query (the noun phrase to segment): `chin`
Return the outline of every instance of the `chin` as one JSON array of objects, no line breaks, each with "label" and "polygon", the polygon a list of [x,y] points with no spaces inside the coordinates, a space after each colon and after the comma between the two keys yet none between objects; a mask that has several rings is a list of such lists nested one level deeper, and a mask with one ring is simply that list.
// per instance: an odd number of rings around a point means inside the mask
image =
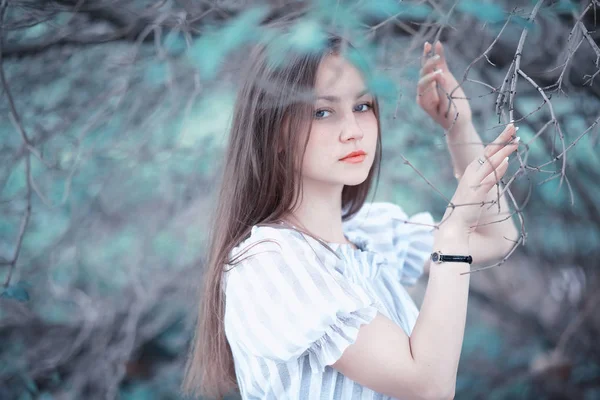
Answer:
[{"label": "chin", "polygon": [[[338,169],[337,167],[332,169],[330,165],[323,165],[313,169],[303,177],[308,181],[320,182],[320,184],[354,186],[359,185],[366,181],[369,175],[370,167],[368,169],[366,164],[360,165],[362,166],[355,165],[354,168],[347,169],[349,168]],[[323,175],[323,171],[329,171],[328,175]]]},{"label": "chin", "polygon": [[365,163],[361,163],[350,168],[345,168],[338,173],[339,181],[345,185],[350,186],[355,186],[365,182],[369,175],[370,169],[371,171],[371,166]]},{"label": "chin", "polygon": [[344,182],[344,186],[356,186],[362,184],[364,181],[365,183],[366,177],[365,179],[350,181],[348,181]]},{"label": "chin", "polygon": [[369,171],[365,172],[367,173],[356,173],[351,176],[348,176],[341,180],[344,185],[349,186],[355,186],[364,183],[368,177],[368,173]]}]

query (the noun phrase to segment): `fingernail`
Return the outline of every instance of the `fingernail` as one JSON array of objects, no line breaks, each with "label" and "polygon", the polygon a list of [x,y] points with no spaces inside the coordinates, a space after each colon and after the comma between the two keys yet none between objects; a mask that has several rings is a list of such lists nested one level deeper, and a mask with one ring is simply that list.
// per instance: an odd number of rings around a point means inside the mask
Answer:
[{"label": "fingernail", "polygon": [[434,75],[438,75],[442,73],[443,71],[440,69],[438,69],[434,71]]},{"label": "fingernail", "polygon": [[505,156],[504,162],[508,162],[509,158],[508,155],[506,158]]},{"label": "fingernail", "polygon": [[436,54],[432,56],[431,59],[432,59],[436,60],[440,58],[440,55],[438,54]]},{"label": "fingernail", "polygon": [[518,131],[519,129],[519,127],[517,127],[516,126],[515,131]]},{"label": "fingernail", "polygon": [[518,136],[514,139],[513,144],[516,144],[520,142],[520,137]]}]

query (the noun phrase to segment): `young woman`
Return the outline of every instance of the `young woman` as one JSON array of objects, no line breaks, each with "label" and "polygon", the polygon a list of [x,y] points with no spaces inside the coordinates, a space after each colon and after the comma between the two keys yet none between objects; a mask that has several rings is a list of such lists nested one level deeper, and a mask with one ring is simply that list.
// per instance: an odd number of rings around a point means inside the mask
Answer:
[{"label": "young woman", "polygon": [[[350,61],[353,47],[332,35],[322,53],[289,53],[280,64],[271,60],[268,45],[255,47],[236,103],[221,188],[214,218],[197,329],[183,387],[186,393],[200,393],[213,399],[237,391],[245,399],[440,399],[453,397],[465,324],[469,281],[470,240],[488,193],[506,172],[508,156],[518,148],[511,123],[479,158],[473,160],[464,170],[452,203],[480,205],[449,208],[438,228],[428,212],[408,217],[397,204],[365,202],[382,158],[378,99],[367,90],[364,72]],[[415,283],[434,251],[465,258],[431,263],[427,290],[420,313],[403,286]],[[441,76],[435,70],[444,60],[435,56],[424,63],[418,89],[423,95]]]}]

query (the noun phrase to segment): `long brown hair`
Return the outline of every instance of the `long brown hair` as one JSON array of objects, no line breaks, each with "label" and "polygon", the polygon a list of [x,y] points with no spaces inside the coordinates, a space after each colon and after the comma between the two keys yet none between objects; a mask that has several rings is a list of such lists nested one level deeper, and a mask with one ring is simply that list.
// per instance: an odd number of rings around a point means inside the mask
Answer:
[{"label": "long brown hair", "polygon": [[[253,225],[275,222],[295,207],[300,198],[302,189],[300,174],[304,152],[308,141],[308,134],[304,135],[306,141],[295,140],[303,130],[310,132],[314,111],[312,102],[307,100],[306,92],[314,88],[318,65],[327,54],[345,55],[348,49],[356,50],[349,42],[334,34],[328,34],[323,46],[317,51],[288,51],[279,63],[270,57],[272,48],[269,41],[254,46],[236,100],[220,189],[211,222],[207,259],[203,273],[198,320],[186,368],[182,389],[185,394],[219,398],[238,390],[232,354],[225,335],[223,322],[225,305],[222,278],[225,266],[231,264],[230,253],[250,232]],[[381,145],[379,103],[374,95],[373,109],[377,119],[378,135],[374,163],[365,182],[354,186],[344,186],[342,193],[343,220],[350,218],[362,207],[370,191],[373,181],[378,182],[381,158]]]}]

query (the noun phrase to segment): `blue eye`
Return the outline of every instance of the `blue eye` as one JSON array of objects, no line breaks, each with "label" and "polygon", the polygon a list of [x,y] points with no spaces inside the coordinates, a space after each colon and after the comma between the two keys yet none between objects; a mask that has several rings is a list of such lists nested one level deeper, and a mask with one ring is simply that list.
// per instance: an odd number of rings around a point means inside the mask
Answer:
[{"label": "blue eye", "polygon": [[[326,117],[326,116],[321,113],[330,113],[331,111],[323,109],[322,109],[315,111],[315,118],[318,119],[322,119]],[[360,110],[361,109],[357,110],[355,107],[355,111],[362,112],[366,112],[372,109],[372,104],[370,103],[363,103],[357,106],[359,107],[364,106],[367,108]]]},{"label": "blue eye", "polygon": [[360,104],[359,107],[362,106],[366,106],[367,108],[361,112],[365,112],[371,109],[372,107],[373,106],[369,103],[362,103],[364,104]]},{"label": "blue eye", "polygon": [[321,115],[317,115],[317,114],[322,113],[331,112],[327,110],[318,110],[315,113],[315,117],[316,115],[317,119],[321,119],[325,117]]}]

